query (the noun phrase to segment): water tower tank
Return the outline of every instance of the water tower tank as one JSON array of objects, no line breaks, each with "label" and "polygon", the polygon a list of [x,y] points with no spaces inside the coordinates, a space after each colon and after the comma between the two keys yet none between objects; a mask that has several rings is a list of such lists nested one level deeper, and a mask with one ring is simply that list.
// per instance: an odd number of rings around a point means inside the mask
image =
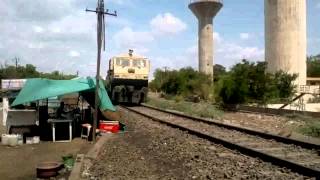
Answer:
[{"label": "water tower tank", "polygon": [[191,0],[189,6],[189,8],[194,14],[197,18],[199,23],[198,34],[198,43],[199,65],[199,71],[209,75],[213,78],[213,57],[214,59],[213,52],[213,18],[223,6],[223,4],[222,0]]}]

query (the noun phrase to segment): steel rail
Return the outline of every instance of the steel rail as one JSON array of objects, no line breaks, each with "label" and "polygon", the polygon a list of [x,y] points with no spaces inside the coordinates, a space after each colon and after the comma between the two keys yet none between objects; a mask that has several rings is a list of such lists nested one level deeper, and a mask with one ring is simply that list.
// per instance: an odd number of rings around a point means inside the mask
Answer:
[{"label": "steel rail", "polygon": [[180,130],[188,132],[188,133],[196,136],[216,143],[221,144],[227,148],[236,150],[242,153],[252,157],[259,158],[264,161],[272,163],[272,164],[287,168],[302,175],[316,177],[316,179],[320,179],[320,172],[319,170],[304,166],[300,164],[290,161],[284,159],[279,157],[276,157],[272,155],[246,147],[245,146],[230,142],[224,139],[196,130],[180,125],[169,122],[156,117],[151,116],[149,115],[125,106],[120,106],[123,108],[152,120],[168,126],[174,128],[180,129]]},{"label": "steel rail", "polygon": [[320,145],[294,139],[268,133],[266,133],[246,128],[230,125],[215,121],[210,121],[206,119],[198,117],[190,116],[182,113],[170,111],[159,108],[152,106],[144,104],[141,104],[141,106],[166,113],[172,114],[178,116],[185,118],[192,119],[192,120],[202,122],[207,124],[214,125],[228,129],[232,129],[238,131],[252,135],[259,136],[266,139],[273,139],[279,142],[285,143],[288,144],[293,144],[307,149],[311,149],[320,150]]}]

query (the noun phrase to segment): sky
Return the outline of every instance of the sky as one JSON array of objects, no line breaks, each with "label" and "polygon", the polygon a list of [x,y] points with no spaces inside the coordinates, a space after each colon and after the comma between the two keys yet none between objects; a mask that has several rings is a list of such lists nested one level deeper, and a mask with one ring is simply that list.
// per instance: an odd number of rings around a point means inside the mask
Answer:
[{"label": "sky", "polygon": [[[96,15],[92,13],[86,13],[85,8],[95,9],[97,0],[0,0],[0,64],[13,64],[13,58],[18,56],[20,65],[29,64],[34,64],[39,71],[48,72],[56,70],[69,74],[74,74],[78,71],[81,76],[94,76],[96,68]],[[102,53],[101,75],[105,76],[108,69],[108,61],[110,57],[129,52],[128,49],[133,49],[135,53],[142,55],[150,59],[152,67],[150,75],[157,68],[169,67],[171,69],[176,69],[188,66],[198,68],[197,42],[198,28],[197,19],[188,8],[189,0],[105,0],[105,5],[110,11],[117,10],[118,17],[107,16],[106,21],[106,51]],[[244,58],[254,61],[264,61],[264,0],[224,0],[224,6],[214,19],[214,42],[215,64],[220,64],[228,68]],[[320,0],[307,0],[308,55],[320,54]]]}]

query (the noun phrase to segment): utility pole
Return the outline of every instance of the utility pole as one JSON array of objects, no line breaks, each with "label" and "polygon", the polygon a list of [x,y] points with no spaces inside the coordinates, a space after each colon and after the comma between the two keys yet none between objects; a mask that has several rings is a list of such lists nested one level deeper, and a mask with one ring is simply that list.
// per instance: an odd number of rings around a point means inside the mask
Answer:
[{"label": "utility pole", "polygon": [[17,70],[18,65],[20,61],[20,59],[16,57],[13,59],[13,60],[15,64],[16,70]]},{"label": "utility pole", "polygon": [[98,49],[97,54],[97,66],[96,81],[95,100],[95,112],[94,116],[92,134],[93,142],[97,141],[96,140],[96,131],[98,120],[98,111],[100,102],[99,101],[99,91],[100,69],[101,55],[102,43],[105,51],[105,19],[104,17],[106,13],[106,15],[117,16],[117,12],[111,13],[107,12],[109,11],[108,9],[104,10],[104,0],[98,0],[96,10],[90,10],[86,9],[87,12],[95,12],[97,15],[97,45]]}]

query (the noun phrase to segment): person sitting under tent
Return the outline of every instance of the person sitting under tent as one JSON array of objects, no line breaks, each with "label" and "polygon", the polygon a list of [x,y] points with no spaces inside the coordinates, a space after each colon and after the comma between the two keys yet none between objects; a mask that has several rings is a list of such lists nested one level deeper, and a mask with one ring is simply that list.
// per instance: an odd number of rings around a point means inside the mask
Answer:
[{"label": "person sitting under tent", "polygon": [[56,118],[59,119],[65,119],[68,117],[66,116],[68,112],[64,111],[64,102],[60,102],[60,106],[58,108],[56,112]]}]

